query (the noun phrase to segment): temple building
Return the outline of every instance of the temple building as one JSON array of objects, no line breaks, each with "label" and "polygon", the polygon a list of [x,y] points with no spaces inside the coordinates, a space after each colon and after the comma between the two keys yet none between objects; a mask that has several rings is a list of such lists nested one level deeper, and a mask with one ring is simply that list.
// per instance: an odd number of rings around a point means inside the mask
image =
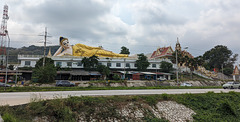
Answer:
[{"label": "temple building", "polygon": [[155,51],[153,52],[150,58],[151,59],[165,59],[166,60],[171,58],[172,56],[173,51],[171,47],[169,46],[170,47],[165,47],[159,48]]},{"label": "temple building", "polygon": [[[47,57],[51,58],[54,62],[55,66],[59,66],[62,68],[67,68],[72,70],[70,71],[58,71],[56,79],[69,79],[70,76],[72,80],[88,80],[95,79],[99,78],[101,74],[97,71],[93,72],[93,71],[89,72],[84,70],[84,67],[81,61],[85,57],[89,57],[93,55],[97,55],[99,59],[99,64],[107,66],[110,68],[112,74],[117,72],[123,78],[134,79],[134,74],[142,75],[146,79],[152,79],[163,78],[170,79],[172,74],[159,72],[161,63],[162,61],[166,61],[171,63],[170,58],[173,51],[171,47],[167,47],[159,48],[154,52],[148,60],[150,64],[146,72],[141,72],[137,71],[136,60],[139,58],[135,56],[129,56],[125,54],[119,54],[103,49],[103,47],[93,47],[81,44],[77,44],[71,47],[67,38],[60,37],[60,46],[53,56],[49,50]],[[18,58],[21,63],[19,67],[35,67],[36,62],[44,56],[40,55],[18,55]],[[26,79],[30,80],[28,75]]]},{"label": "temple building", "polygon": [[190,53],[185,50],[182,50],[181,46],[179,42],[179,39],[177,37],[177,41],[175,49],[175,51],[176,49],[179,53],[180,51],[183,57],[188,56],[190,58],[194,58]]},{"label": "temple building", "polygon": [[236,65],[233,71],[233,75],[232,73],[233,77],[233,80],[235,81],[238,80],[236,81],[240,80],[240,76],[239,78],[240,75],[239,70],[237,66]]}]

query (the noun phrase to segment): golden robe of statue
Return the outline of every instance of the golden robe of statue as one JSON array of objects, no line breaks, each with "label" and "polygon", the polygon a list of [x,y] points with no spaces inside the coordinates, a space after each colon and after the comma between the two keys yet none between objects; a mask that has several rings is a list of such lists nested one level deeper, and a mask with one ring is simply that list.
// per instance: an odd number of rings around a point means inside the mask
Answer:
[{"label": "golden robe of statue", "polygon": [[54,56],[58,56],[69,55],[75,56],[90,57],[94,55],[100,57],[120,57],[124,58],[129,56],[126,54],[120,54],[114,53],[110,51],[105,50],[100,47],[93,47],[82,44],[77,44],[73,46],[69,45],[69,42],[67,38],[60,37],[60,48],[58,49],[54,55]]}]

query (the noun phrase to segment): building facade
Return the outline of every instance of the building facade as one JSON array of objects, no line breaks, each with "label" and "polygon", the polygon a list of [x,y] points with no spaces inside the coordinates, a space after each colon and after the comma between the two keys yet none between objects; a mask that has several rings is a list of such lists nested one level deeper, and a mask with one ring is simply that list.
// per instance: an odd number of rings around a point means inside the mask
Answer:
[{"label": "building facade", "polygon": [[[99,64],[107,66],[111,69],[114,70],[114,69],[119,70],[127,69],[131,70],[135,70],[137,69],[135,61],[138,59],[129,57],[127,58],[104,58],[100,57],[98,63],[99,61]],[[84,68],[82,63],[81,62],[84,57],[66,56],[51,56],[53,57],[48,57],[55,61],[54,62],[55,66],[59,65],[62,68],[81,69],[83,69]],[[18,60],[20,60],[20,64],[19,67],[35,67],[36,63],[39,59],[43,57],[44,56],[38,55],[18,55]],[[164,58],[162,59],[150,59],[148,60],[150,64],[148,68],[147,68],[149,71],[159,69],[160,66],[162,61],[171,62],[169,59]]]}]

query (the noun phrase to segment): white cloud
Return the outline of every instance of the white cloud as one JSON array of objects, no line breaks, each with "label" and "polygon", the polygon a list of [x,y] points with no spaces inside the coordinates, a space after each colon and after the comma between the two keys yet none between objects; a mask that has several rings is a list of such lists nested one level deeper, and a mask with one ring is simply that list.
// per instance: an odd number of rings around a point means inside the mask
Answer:
[{"label": "white cloud", "polygon": [[97,46],[101,45],[105,48],[119,53],[121,45],[130,48],[131,53],[146,53],[153,52],[157,47],[168,46],[170,45],[174,48],[178,36],[183,46],[188,46],[190,51],[196,56],[201,54],[219,44],[223,44],[236,53],[240,51],[238,45],[240,45],[239,37],[240,16],[237,14],[239,13],[240,1],[213,0],[209,1],[189,0],[183,0],[179,1],[173,0],[131,0],[116,0],[112,1],[100,0],[83,0],[79,1],[73,0],[53,0],[49,1],[43,0],[11,0],[0,2],[2,6],[6,3],[9,5],[9,14],[10,18],[8,22],[8,27],[10,34],[28,34],[36,36],[13,35],[11,38],[15,41],[20,43],[12,46],[27,46],[33,44],[38,44],[37,41],[43,39],[37,35],[43,32],[46,25],[50,33],[53,37],[49,39],[55,44],[58,44],[58,37],[63,36],[68,37],[72,44],[78,43],[82,43],[93,46]]}]

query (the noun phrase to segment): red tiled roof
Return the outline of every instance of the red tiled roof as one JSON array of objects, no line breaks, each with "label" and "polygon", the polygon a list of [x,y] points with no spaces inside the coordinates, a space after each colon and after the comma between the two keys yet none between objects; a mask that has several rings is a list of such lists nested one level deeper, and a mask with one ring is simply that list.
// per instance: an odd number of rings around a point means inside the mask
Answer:
[{"label": "red tiled roof", "polygon": [[172,51],[171,47],[162,47],[164,48],[159,48],[155,51],[152,53],[151,58],[163,57],[164,56],[171,56],[172,54],[173,53],[169,53],[168,50],[171,49]]}]

